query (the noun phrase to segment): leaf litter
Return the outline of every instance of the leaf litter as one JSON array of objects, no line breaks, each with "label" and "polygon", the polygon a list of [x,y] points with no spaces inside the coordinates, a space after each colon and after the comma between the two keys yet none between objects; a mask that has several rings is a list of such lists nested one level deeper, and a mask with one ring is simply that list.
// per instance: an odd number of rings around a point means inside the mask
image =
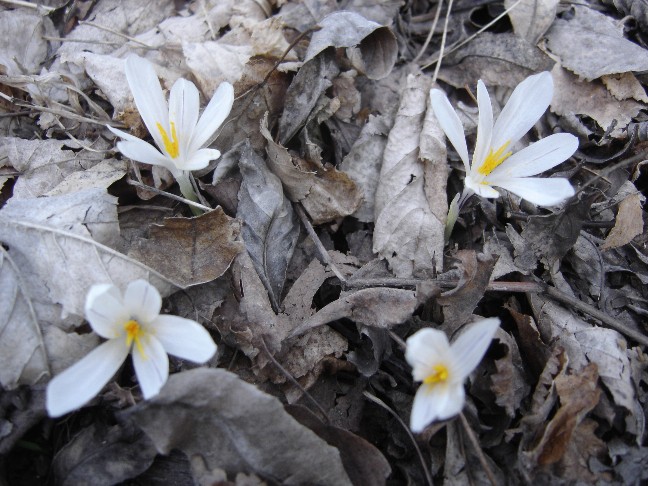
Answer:
[{"label": "leaf litter", "polygon": [[[386,1],[275,0],[148,2],[101,0],[94,2],[0,2],[0,453],[0,474],[10,484],[203,484],[519,484],[637,484],[646,479],[648,260],[645,229],[648,18],[642,3],[618,1],[569,5],[556,2],[502,1],[495,4]],[[84,300],[91,285],[108,282],[121,288],[143,277],[164,296],[163,311],[200,322],[218,343],[218,354],[202,368],[173,358],[169,380],[158,396],[143,400],[131,367],[125,366],[90,405],[63,419],[47,419],[43,394],[49,380],[101,344],[84,319]],[[447,142],[431,107],[430,88],[442,89],[458,112],[472,147],[479,117],[474,99],[479,78],[487,85],[497,115],[518,83],[541,71],[550,71],[554,87],[550,108],[522,141],[527,144],[561,131],[579,136],[579,151],[548,174],[569,179],[577,194],[560,205],[542,209],[508,192],[496,200],[473,198],[462,207],[448,242],[444,237],[449,204],[462,187],[465,175],[459,154]],[[165,91],[180,77],[196,82],[202,100],[209,100],[221,82],[231,82],[237,99],[214,144],[223,155],[193,175],[205,213],[194,217],[167,171],[123,158],[106,123],[148,138],[125,81],[124,60],[131,52],[152,61]],[[416,388],[401,343],[421,328],[442,329],[449,339],[483,317],[498,317],[502,323],[482,363],[467,381],[464,414],[412,434],[407,427]]]}]

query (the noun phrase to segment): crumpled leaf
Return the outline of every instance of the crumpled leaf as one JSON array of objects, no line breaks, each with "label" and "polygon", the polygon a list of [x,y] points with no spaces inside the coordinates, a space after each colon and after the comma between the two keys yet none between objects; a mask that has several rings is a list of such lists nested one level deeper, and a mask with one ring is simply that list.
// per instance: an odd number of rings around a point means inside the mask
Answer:
[{"label": "crumpled leaf", "polygon": [[0,52],[0,65],[6,68],[6,75],[37,74],[48,53],[48,41],[42,37],[46,35],[55,35],[55,29],[49,17],[43,16],[31,9],[18,8],[10,10],[4,10],[0,12],[0,44],[2,48]]},{"label": "crumpled leaf", "polygon": [[495,364],[497,372],[491,375],[491,389],[495,396],[495,403],[506,410],[507,415],[512,419],[515,418],[516,414],[520,407],[521,402],[526,398],[530,390],[530,388],[525,378],[523,362],[515,339],[502,329],[498,329],[495,339],[498,339],[501,344],[506,347],[508,352],[500,359],[495,360]]},{"label": "crumpled leaf", "polygon": [[356,13],[347,11],[339,11],[328,15],[318,22],[319,30],[313,33],[304,61],[308,62],[324,50],[330,47],[337,48],[347,48],[347,54],[354,68],[371,79],[382,79],[390,73],[397,59],[398,49],[396,38],[390,29],[379,24],[371,21]]},{"label": "crumpled leaf", "polygon": [[550,109],[555,113],[562,116],[577,115],[585,115],[594,119],[602,129],[606,129],[616,122],[615,128],[610,135],[616,138],[625,138],[627,135],[624,129],[645,105],[631,98],[619,101],[599,81],[587,82],[582,80],[556,64],[552,71],[552,75],[554,82],[554,93]]},{"label": "crumpled leaf", "polygon": [[283,484],[351,485],[350,481],[342,465],[339,451],[328,445],[307,428],[301,425],[288,414],[278,400],[222,369],[209,369],[201,368],[172,375],[159,395],[122,413],[122,418],[133,420],[152,440],[160,453],[168,454],[172,449],[180,449],[191,458],[200,457],[211,470],[219,468],[233,474],[238,472],[253,473]]},{"label": "crumpled leaf", "polygon": [[621,201],[614,226],[606,238],[601,248],[603,250],[622,246],[630,242],[637,236],[643,233],[643,217],[642,202],[645,201],[645,196],[637,192],[628,196]]},{"label": "crumpled leaf", "polygon": [[66,177],[57,185],[43,195],[50,196],[64,194],[92,188],[101,188],[106,189],[115,182],[124,177],[127,171],[127,165],[125,160],[107,159],[97,164],[86,170],[81,170],[73,172]]},{"label": "crumpled leaf", "polygon": [[267,128],[267,121],[265,117],[261,127],[261,133],[267,141],[266,149],[268,156],[267,162],[270,169],[282,182],[287,195],[293,202],[301,202],[315,224],[320,224],[352,214],[358,207],[361,201],[361,194],[352,179],[344,172],[338,170],[334,167],[322,165],[319,161],[307,160],[292,154],[283,146],[274,142]]},{"label": "crumpled leaf", "polygon": [[166,218],[163,225],[151,225],[148,239],[141,239],[129,250],[129,256],[156,270],[184,288],[214,280],[222,275],[229,267],[232,261],[244,246],[237,239],[240,232],[240,222],[227,216],[219,206],[214,210],[193,218],[184,218],[180,217]]},{"label": "crumpled leaf", "polygon": [[426,170],[425,157],[431,157],[445,169],[444,146],[434,153],[430,150],[425,153],[422,146],[424,138],[422,131],[430,131],[429,125],[435,125],[431,108],[426,107],[429,100],[430,79],[421,75],[417,76],[410,75],[398,112],[384,151],[380,177],[375,199],[375,222],[373,250],[388,261],[393,272],[399,277],[408,278],[418,274],[431,273],[435,268],[442,269],[444,240],[445,216],[447,212],[447,202],[444,197],[442,203],[445,208],[433,208],[432,203],[439,200],[433,188],[445,191],[446,172],[438,170],[436,174]]},{"label": "crumpled leaf", "polygon": [[279,178],[269,171],[264,161],[251,147],[248,142],[244,148],[239,159],[239,165],[243,179],[238,195],[239,201],[237,216],[243,222],[242,235],[248,252],[253,261],[258,274],[265,286],[275,309],[279,308],[286,276],[286,271],[294,250],[300,230],[299,224],[291,204],[285,196]]},{"label": "crumpled leaf", "polygon": [[601,80],[609,92],[618,100],[634,99],[641,102],[648,103],[648,97],[642,85],[634,74],[630,72],[625,73],[601,76]]},{"label": "crumpled leaf", "polygon": [[348,318],[358,323],[381,328],[389,328],[403,322],[411,316],[417,305],[415,292],[408,290],[392,288],[368,288],[344,295],[323,308],[292,331],[289,337],[294,337],[308,330],[342,318]]},{"label": "crumpled leaf", "polygon": [[513,33],[504,33],[496,34],[484,32],[474,41],[443,58],[443,66],[439,73],[439,78],[457,88],[462,88],[466,85],[473,86],[479,78],[488,86],[505,86],[513,89],[523,80],[531,74],[551,69],[553,62],[545,53],[525,39]]},{"label": "crumpled leaf", "polygon": [[[523,0],[507,13],[512,23],[514,32],[519,36],[525,39],[531,44],[536,44],[555,20],[559,0]],[[504,4],[507,9],[511,8],[515,2],[511,0],[505,0]]]},{"label": "crumpled leaf", "polygon": [[563,66],[586,80],[596,79],[604,75],[623,73],[631,71],[640,72],[648,70],[648,51],[623,37],[623,25],[616,22],[610,17],[585,6],[573,5],[574,15],[568,20],[557,18],[546,34],[547,46],[551,52],[559,57]]},{"label": "crumpled leaf", "polygon": [[53,463],[54,474],[57,484],[64,486],[110,486],[135,477],[145,471],[152,463],[157,453],[156,449],[150,439],[142,432],[130,424],[109,426],[98,422],[94,422],[82,430],[56,454]]}]

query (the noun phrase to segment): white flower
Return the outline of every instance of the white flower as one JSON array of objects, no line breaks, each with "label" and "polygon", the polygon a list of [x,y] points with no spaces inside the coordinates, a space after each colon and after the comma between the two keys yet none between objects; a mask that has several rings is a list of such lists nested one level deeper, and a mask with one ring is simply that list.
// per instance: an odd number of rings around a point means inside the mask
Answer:
[{"label": "white flower", "polygon": [[552,206],[574,195],[574,189],[566,178],[537,178],[531,177],[554,167],[570,157],[578,147],[578,140],[574,135],[563,133],[553,134],[514,153],[515,145],[533,126],[548,108],[553,94],[553,82],[550,72],[543,72],[529,77],[517,86],[494,124],[490,98],[483,82],[478,80],[477,95],[479,114],[476,144],[471,164],[469,163],[467,146],[461,121],[443,92],[437,89],[431,90],[432,107],[443,130],[463,161],[466,172],[465,184],[467,191],[488,198],[498,198],[500,193],[491,186],[501,187],[537,205]]},{"label": "white flower", "polygon": [[461,412],[465,402],[464,381],[480,362],[501,322],[496,318],[489,318],[472,324],[450,345],[445,334],[439,330],[427,328],[420,330],[408,338],[406,344],[406,359],[413,369],[413,380],[422,382],[414,398],[410,420],[410,427],[415,432],[420,432],[432,422],[436,420],[445,420]]},{"label": "white flower", "polygon": [[126,77],[132,92],[135,103],[144,122],[159,149],[146,142],[123,131],[108,127],[114,133],[125,140],[116,144],[121,153],[130,159],[149,164],[165,166],[177,179],[183,172],[203,169],[213,160],[220,156],[219,150],[203,148],[228,115],[232,107],[234,96],[232,85],[226,82],[221,83],[199,119],[199,91],[193,83],[182,78],[177,80],[171,89],[168,106],[153,66],[149,61],[132,54],[126,60]]},{"label": "white flower", "polygon": [[214,355],[216,346],[208,332],[199,324],[191,320],[171,315],[159,315],[162,299],[157,289],[144,280],[137,280],[129,284],[123,296],[116,286],[108,284],[93,285],[86,298],[85,314],[93,330],[102,337],[108,339],[75,364],[52,379],[48,385],[46,395],[46,407],[50,416],[57,417],[81,407],[99,393],[121,366],[128,354],[132,353],[135,371],[144,397],[149,398],[157,394],[168,378],[168,354],[199,363],[204,363]]}]

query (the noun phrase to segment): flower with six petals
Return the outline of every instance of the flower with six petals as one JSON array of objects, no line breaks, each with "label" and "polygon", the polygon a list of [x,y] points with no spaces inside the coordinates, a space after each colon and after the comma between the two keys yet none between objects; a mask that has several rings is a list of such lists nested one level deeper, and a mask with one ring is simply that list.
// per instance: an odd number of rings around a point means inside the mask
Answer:
[{"label": "flower with six petals", "polygon": [[406,359],[412,367],[414,380],[422,382],[414,398],[410,420],[410,427],[415,432],[420,432],[434,421],[447,419],[461,412],[465,402],[464,381],[482,360],[500,323],[498,318],[489,318],[470,324],[464,332],[450,345],[444,332],[429,328],[421,329],[406,340]]},{"label": "flower with six petals", "polygon": [[144,280],[135,280],[128,285],[123,296],[116,286],[109,284],[94,285],[87,295],[85,307],[86,318],[95,332],[107,340],[79,361],[53,378],[48,385],[46,395],[46,407],[50,416],[57,417],[81,407],[99,393],[121,366],[130,352],[133,357],[134,367],[144,398],[149,398],[157,394],[167,380],[169,369],[167,353],[193,362],[204,363],[214,355],[216,346],[208,332],[199,324],[191,320],[171,315],[160,315],[162,300],[157,289]]},{"label": "flower with six petals", "polygon": [[550,72],[543,72],[527,78],[517,86],[495,122],[489,95],[482,80],[478,80],[477,95],[479,114],[476,143],[471,164],[469,160],[467,146],[461,121],[443,92],[437,89],[431,90],[432,107],[441,127],[461,158],[466,170],[465,187],[462,202],[473,193],[486,198],[498,198],[500,193],[492,187],[501,187],[535,204],[545,206],[555,205],[574,195],[574,189],[566,178],[541,178],[531,177],[554,167],[569,158],[578,149],[578,140],[575,136],[565,133],[554,134],[517,151],[516,144],[533,126],[548,108],[553,94],[553,81]]}]

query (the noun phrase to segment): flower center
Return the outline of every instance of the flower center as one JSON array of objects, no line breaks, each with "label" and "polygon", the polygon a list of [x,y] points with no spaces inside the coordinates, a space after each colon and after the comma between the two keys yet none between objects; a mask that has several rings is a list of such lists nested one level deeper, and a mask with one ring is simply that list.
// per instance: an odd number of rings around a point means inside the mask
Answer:
[{"label": "flower center", "polygon": [[428,375],[422,382],[427,385],[445,382],[449,376],[448,368],[444,365],[440,364],[432,367],[433,372]]},{"label": "flower center", "polygon": [[486,176],[490,175],[493,170],[501,164],[505,160],[512,155],[512,151],[505,152],[506,148],[509,146],[510,142],[506,142],[500,147],[496,150],[491,148],[487,156],[481,165],[478,169],[478,172],[483,175]]},{"label": "flower center", "polygon": [[124,328],[126,332],[126,344],[129,348],[134,342],[137,349],[144,358],[146,358],[142,344],[141,340],[145,332],[142,328],[140,324],[135,320],[130,320],[124,324]]},{"label": "flower center", "polygon": [[160,123],[157,123],[156,125],[162,137],[165,149],[169,156],[173,159],[177,158],[179,154],[179,143],[174,122],[170,122],[171,134],[171,139],[166,131]]}]

